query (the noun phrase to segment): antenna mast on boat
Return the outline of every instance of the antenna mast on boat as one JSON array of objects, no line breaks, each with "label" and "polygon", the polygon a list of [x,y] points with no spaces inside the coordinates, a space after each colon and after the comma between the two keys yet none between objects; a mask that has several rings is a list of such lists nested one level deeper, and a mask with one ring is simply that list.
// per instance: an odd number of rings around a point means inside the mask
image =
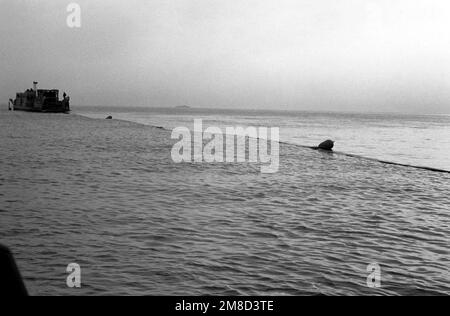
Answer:
[{"label": "antenna mast on boat", "polygon": [[33,84],[33,89],[35,93],[36,97],[37,95],[37,88],[38,82],[34,81]]}]

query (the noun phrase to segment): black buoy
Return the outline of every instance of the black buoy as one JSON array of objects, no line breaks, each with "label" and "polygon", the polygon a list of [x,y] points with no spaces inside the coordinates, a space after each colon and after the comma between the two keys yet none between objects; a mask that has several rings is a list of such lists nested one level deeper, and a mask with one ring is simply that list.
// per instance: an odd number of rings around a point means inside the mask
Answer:
[{"label": "black buoy", "polygon": [[112,120],[114,118],[111,116],[106,117],[107,120]]},{"label": "black buoy", "polygon": [[327,140],[325,141],[320,144],[319,143],[318,149],[326,150],[331,151],[333,149],[334,145],[334,141],[330,140]]},{"label": "black buoy", "polygon": [[327,140],[323,142],[316,147],[309,147],[312,149],[317,150],[332,151],[334,146],[334,141],[330,140]]},{"label": "black buoy", "polygon": [[0,246],[0,297],[25,296],[29,296],[22,278],[16,264],[12,254],[9,249],[1,245]]}]

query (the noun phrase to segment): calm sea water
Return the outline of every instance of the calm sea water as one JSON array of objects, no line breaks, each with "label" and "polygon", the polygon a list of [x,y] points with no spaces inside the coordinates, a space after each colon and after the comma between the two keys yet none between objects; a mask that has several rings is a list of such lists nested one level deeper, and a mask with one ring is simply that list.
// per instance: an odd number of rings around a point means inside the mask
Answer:
[{"label": "calm sea water", "polygon": [[325,139],[332,139],[336,141],[335,150],[350,154],[397,163],[438,169],[450,171],[450,115],[416,115],[382,114],[328,113],[234,110],[192,109],[148,108],[134,108],[112,107],[108,108],[96,107],[77,108],[76,113],[94,118],[104,118],[108,115],[113,114],[115,118],[172,129],[181,125],[192,129],[194,119],[204,119],[204,128],[211,126],[217,126],[223,128],[230,126],[255,126],[280,127],[280,140],[293,144],[308,146],[316,146]]},{"label": "calm sea water", "polygon": [[[401,117],[313,114],[235,113],[174,111],[139,110],[79,109],[83,114],[103,118],[109,114],[129,121],[94,119],[76,115],[54,115],[0,111],[0,241],[13,249],[31,294],[40,295],[103,294],[167,294],[270,295],[353,294],[450,294],[450,254],[449,250],[450,212],[450,174],[386,164],[371,160],[314,151],[295,144],[310,145],[329,137],[337,140],[337,150],[387,160],[449,169],[448,117]],[[280,144],[280,171],[275,174],[260,174],[259,166],[252,164],[174,164],[169,156],[173,144],[168,131],[130,121],[166,127],[191,126],[193,117],[203,118],[212,125],[257,125],[280,126],[282,139],[294,144]],[[82,289],[75,290],[66,287],[66,266],[74,261],[82,266]],[[376,262],[382,267],[382,288],[373,290],[366,286],[367,266]]]}]

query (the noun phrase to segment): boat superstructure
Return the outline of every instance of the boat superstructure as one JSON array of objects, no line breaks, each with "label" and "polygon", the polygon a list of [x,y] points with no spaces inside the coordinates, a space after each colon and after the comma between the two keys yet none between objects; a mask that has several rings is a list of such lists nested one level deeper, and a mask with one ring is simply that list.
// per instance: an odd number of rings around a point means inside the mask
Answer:
[{"label": "boat superstructure", "polygon": [[16,93],[16,97],[15,100],[10,99],[9,109],[16,111],[44,112],[49,113],[66,113],[70,112],[70,98],[64,92],[62,100],[59,99],[59,90],[54,89],[50,90],[41,89],[37,89],[38,82],[33,82],[33,89],[28,89],[24,92]]}]

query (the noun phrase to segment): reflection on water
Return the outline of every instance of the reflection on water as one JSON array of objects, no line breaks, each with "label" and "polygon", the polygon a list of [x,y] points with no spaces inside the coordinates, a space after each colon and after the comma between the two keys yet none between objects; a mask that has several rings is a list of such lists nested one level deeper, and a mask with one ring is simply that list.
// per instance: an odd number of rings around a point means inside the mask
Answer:
[{"label": "reflection on water", "polygon": [[[281,144],[280,171],[275,174],[261,174],[256,164],[173,164],[169,156],[173,142],[168,131],[122,121],[93,120],[75,115],[55,115],[2,112],[0,116],[0,159],[0,242],[9,245],[14,251],[31,294],[210,294],[235,295],[346,294],[450,294],[450,255],[448,249],[450,221],[449,205],[450,175],[391,165],[333,154],[326,154],[292,145]],[[73,261],[81,265],[83,286],[79,291],[66,288],[66,266]],[[382,288],[377,290],[366,287],[367,265],[374,262],[382,266]]]}]

